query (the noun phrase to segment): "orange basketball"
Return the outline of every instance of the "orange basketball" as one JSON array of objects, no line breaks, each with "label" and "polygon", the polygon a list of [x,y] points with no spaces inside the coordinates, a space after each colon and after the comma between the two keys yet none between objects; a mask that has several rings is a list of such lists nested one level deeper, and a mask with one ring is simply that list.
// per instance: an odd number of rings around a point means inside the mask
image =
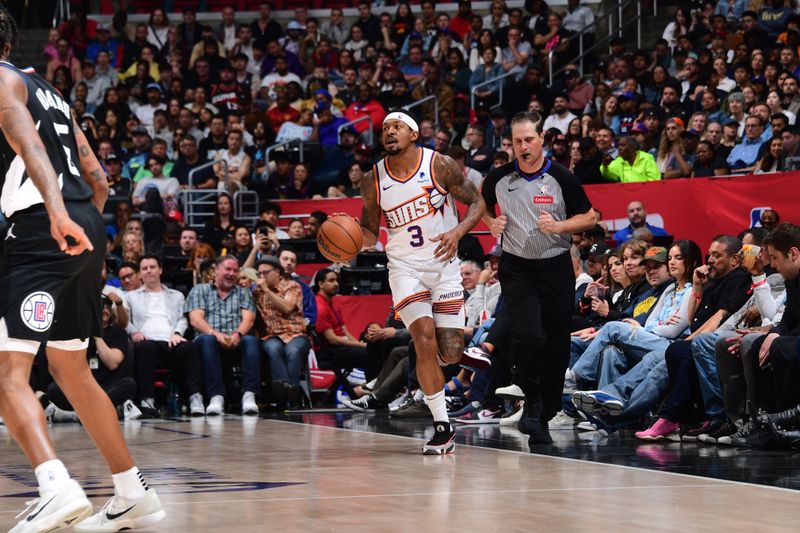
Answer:
[{"label": "orange basketball", "polygon": [[334,262],[345,262],[350,260],[358,254],[362,246],[362,233],[360,225],[355,219],[347,215],[343,214],[329,217],[319,228],[317,236],[317,243],[320,251],[325,257]]}]

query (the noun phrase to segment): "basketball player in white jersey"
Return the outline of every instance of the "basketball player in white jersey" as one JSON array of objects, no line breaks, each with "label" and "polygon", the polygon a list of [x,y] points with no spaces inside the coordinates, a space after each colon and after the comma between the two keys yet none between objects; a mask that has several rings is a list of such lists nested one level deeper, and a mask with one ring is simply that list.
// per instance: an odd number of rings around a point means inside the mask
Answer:
[{"label": "basketball player in white jersey", "polygon": [[[461,362],[464,346],[463,330],[465,325],[464,298],[456,252],[459,240],[479,222],[486,206],[480,194],[455,161],[430,149],[416,146],[420,128],[414,118],[402,111],[389,113],[383,123],[383,144],[388,156],[377,163],[362,181],[361,191],[364,204],[361,220],[365,248],[373,246],[377,239],[382,214],[389,231],[389,239],[386,248],[394,308],[412,335],[417,355],[417,377],[434,420],[434,435],[423,448],[423,454],[434,455],[451,453],[454,449],[454,433],[448,421],[444,392],[444,377],[440,367]],[[460,223],[457,217],[453,198],[467,205],[468,209]]]}]

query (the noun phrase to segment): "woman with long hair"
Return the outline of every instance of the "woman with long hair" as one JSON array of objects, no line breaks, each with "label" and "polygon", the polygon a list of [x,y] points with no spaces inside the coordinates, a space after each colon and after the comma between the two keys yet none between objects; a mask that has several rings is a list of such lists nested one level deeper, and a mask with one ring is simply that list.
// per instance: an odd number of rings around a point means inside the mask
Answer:
[{"label": "woman with long hair", "polygon": [[672,118],[667,120],[658,147],[656,160],[659,171],[665,176],[667,171],[677,168],[681,168],[681,161],[686,167],[686,175],[688,176],[691,171],[683,156],[685,152],[682,135],[684,130],[682,121],[679,119]]},{"label": "woman with long hair", "polygon": [[401,48],[407,36],[413,31],[415,20],[410,3],[406,0],[401,0],[398,4],[391,28],[391,38],[398,50]]},{"label": "woman with long hair", "polygon": [[487,48],[495,48],[495,58],[500,57],[501,51],[495,40],[493,33],[487,29],[482,29],[479,35],[477,45],[470,50],[469,65],[470,70],[473,71],[480,65],[484,64],[483,51]]},{"label": "woman with long hair", "polygon": [[[495,79],[504,73],[504,68],[501,64],[496,62],[496,53],[493,47],[484,48],[482,55],[484,62],[473,71],[469,81],[470,90],[474,89],[477,85],[482,84],[488,80]],[[505,78],[486,85],[481,85],[479,89],[474,92],[478,101],[484,102],[491,108],[498,101],[501,90],[502,92]]]},{"label": "woman with long hair", "polygon": [[762,50],[756,49],[751,52],[750,61],[750,65],[752,73],[752,78],[760,77],[764,77],[764,73],[766,64],[766,59],[764,54]]},{"label": "woman with long hair", "polygon": [[472,73],[467,67],[462,54],[457,48],[452,48],[447,52],[446,59],[446,65],[443,66],[442,75],[444,82],[450,87],[454,94],[464,93],[465,94],[469,93],[469,84]]},{"label": "woman with long hair", "polygon": [[621,121],[617,96],[610,94],[602,101],[598,114],[598,118],[603,121],[603,123],[613,131],[615,135],[619,135]]},{"label": "woman with long hair", "polygon": [[781,137],[773,137],[769,142],[768,148],[760,161],[756,163],[756,168],[755,173],[757,174],[777,172],[784,170],[784,162],[782,141]]},{"label": "woman with long hair", "polygon": [[696,133],[698,137],[702,137],[704,134],[708,124],[708,116],[706,112],[702,111],[697,111],[690,116],[689,123],[689,131]]},{"label": "woman with long hair", "polygon": [[243,226],[236,227],[234,234],[234,243],[232,247],[228,252],[228,255],[234,255],[238,260],[240,265],[243,265],[252,250],[253,242],[249,229]]},{"label": "woman with long hair", "polygon": [[285,194],[287,199],[306,199],[311,198],[312,194],[311,186],[312,187],[309,165],[303,163],[299,163],[294,167],[293,174],[293,179],[287,188]]},{"label": "woman with long hair", "polygon": [[674,49],[677,45],[677,41],[679,37],[687,34],[689,30],[689,23],[690,21],[683,7],[678,7],[675,13],[674,18],[666,27],[663,33],[662,38],[666,40],[670,48]]},{"label": "woman with long hair", "polygon": [[607,257],[607,268],[609,280],[608,289],[611,304],[615,305],[622,293],[622,291],[631,285],[631,280],[627,275],[623,264],[622,249],[620,247]]},{"label": "woman with long hair", "polygon": [[206,282],[203,278],[203,266],[209,262],[213,263],[217,256],[213,248],[209,245],[203,242],[198,242],[192,252],[185,268],[193,273],[193,284],[195,285]]},{"label": "woman with long hair", "polygon": [[215,204],[212,217],[205,225],[202,241],[210,245],[218,255],[224,245],[223,241],[232,241],[235,229],[242,224],[233,218],[233,202],[232,198],[228,193],[222,192],[217,196],[217,200]]},{"label": "woman with long hair", "polygon": [[783,105],[784,95],[779,89],[772,89],[767,92],[766,103],[770,110],[770,115],[782,114],[787,117],[789,125],[794,125],[796,121],[796,114],[791,111],[784,109]]},{"label": "woman with long hair", "polygon": [[121,241],[122,249],[122,257],[124,261],[129,260],[131,256],[140,257],[145,253],[145,247],[144,240],[141,234],[128,231],[123,236]]}]

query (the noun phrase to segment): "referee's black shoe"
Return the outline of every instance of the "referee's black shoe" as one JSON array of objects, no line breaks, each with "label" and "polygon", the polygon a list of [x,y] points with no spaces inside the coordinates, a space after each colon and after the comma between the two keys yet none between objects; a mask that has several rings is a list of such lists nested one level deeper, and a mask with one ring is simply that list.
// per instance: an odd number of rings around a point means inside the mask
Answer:
[{"label": "referee's black shoe", "polygon": [[547,422],[537,417],[530,416],[527,410],[527,401],[522,416],[517,425],[518,430],[523,433],[529,435],[529,445],[552,444],[553,441],[548,429]]}]

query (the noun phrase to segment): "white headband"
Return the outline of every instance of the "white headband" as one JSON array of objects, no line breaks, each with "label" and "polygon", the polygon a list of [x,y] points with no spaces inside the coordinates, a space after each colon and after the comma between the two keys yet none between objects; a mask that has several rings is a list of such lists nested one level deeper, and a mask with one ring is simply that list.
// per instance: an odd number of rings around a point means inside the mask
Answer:
[{"label": "white headband", "polygon": [[384,126],[388,120],[397,120],[401,121],[407,125],[412,131],[419,132],[419,128],[417,123],[411,116],[407,114],[402,112],[397,111],[388,114],[383,122]]}]

